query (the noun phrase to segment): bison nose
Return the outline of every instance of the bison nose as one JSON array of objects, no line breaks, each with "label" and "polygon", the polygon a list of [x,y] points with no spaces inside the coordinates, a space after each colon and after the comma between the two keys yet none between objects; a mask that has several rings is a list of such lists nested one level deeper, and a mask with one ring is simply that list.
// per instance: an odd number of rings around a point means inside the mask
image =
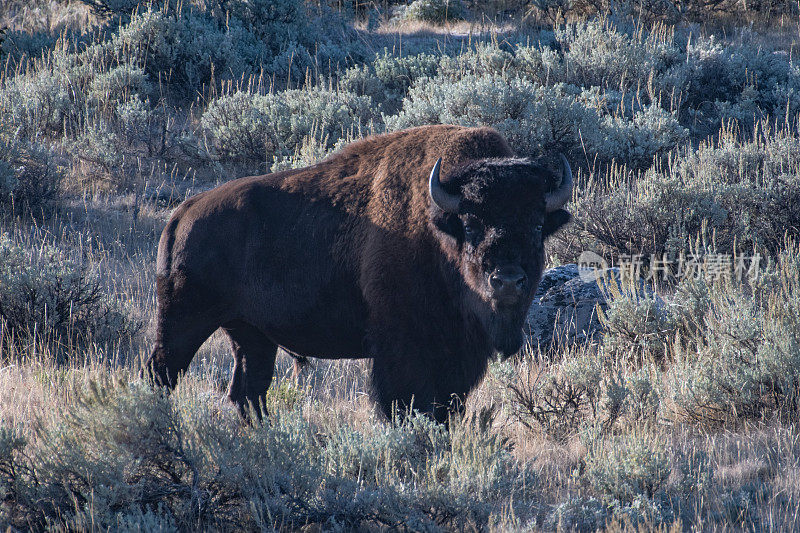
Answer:
[{"label": "bison nose", "polygon": [[519,267],[502,267],[496,269],[489,277],[489,283],[493,291],[493,295],[497,298],[503,299],[518,298],[522,292],[527,281],[527,277],[524,271]]}]

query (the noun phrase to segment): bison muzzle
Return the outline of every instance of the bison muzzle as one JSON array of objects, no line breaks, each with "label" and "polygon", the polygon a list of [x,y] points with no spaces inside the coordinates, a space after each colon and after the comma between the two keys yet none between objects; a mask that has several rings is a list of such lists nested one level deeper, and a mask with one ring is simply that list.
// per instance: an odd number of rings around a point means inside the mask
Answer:
[{"label": "bison muzzle", "polygon": [[229,337],[235,361],[228,396],[245,414],[251,404],[257,411],[272,380],[277,348],[301,355],[319,358],[370,358],[374,398],[387,416],[411,406],[444,422],[452,411],[462,409],[467,395],[480,382],[495,351],[510,356],[522,347],[524,318],[544,269],[544,240],[571,218],[562,208],[572,195],[572,173],[561,155],[561,172],[553,173],[541,162],[515,157],[504,139],[492,129],[440,125],[423,127],[362,139],[311,167],[234,180],[186,200],[175,210],[161,236],[158,249],[156,346],[145,368],[151,381],[173,388],[204,341],[220,327]]}]

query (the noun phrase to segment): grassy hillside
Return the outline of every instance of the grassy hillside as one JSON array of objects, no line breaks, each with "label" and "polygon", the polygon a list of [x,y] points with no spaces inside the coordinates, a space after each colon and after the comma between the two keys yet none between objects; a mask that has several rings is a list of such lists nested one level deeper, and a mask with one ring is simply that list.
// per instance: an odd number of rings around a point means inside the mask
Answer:
[{"label": "grassy hillside", "polygon": [[[486,2],[418,0],[412,3],[201,0],[142,2],[135,0],[11,0],[0,8],[0,153],[0,524],[20,529],[135,530],[594,530],[598,529],[791,530],[800,528],[800,220],[800,68],[796,60],[800,31],[797,6],[778,2],[689,2]],[[379,419],[368,397],[367,362],[317,362],[294,379],[289,356],[281,355],[269,398],[270,422],[247,427],[223,398],[232,366],[226,340],[215,335],[202,348],[175,394],[165,397],[138,379],[139,367],[152,349],[156,242],[172,208],[187,197],[232,178],[311,164],[355,138],[430,123],[490,125],[501,131],[519,154],[533,157],[563,151],[574,165],[578,186],[569,208],[576,220],[549,243],[549,266],[572,262],[589,249],[616,265],[641,254],[640,275],[658,279],[657,296],[624,283],[602,318],[607,334],[595,344],[564,347],[545,355],[534,345],[508,361],[497,361],[449,433],[422,417],[393,425]]]}]

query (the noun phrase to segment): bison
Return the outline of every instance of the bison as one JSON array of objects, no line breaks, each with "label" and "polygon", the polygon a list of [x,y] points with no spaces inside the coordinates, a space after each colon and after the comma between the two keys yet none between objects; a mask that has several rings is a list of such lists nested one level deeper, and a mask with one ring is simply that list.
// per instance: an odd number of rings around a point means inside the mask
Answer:
[{"label": "bison", "polygon": [[521,349],[524,319],[543,270],[545,239],[571,219],[563,207],[571,196],[572,173],[562,154],[559,174],[538,161],[515,157],[504,138],[494,129],[436,125],[370,137],[353,143],[311,167],[234,180],[186,200],[176,208],[161,236],[158,249],[156,346],[145,367],[150,380],[171,388],[186,370],[199,347],[219,327],[229,336],[234,362],[228,397],[245,414],[251,404],[257,411],[271,382],[278,347],[300,356],[320,358],[370,358],[373,398],[387,416],[412,406],[442,422],[462,407],[468,393],[480,382],[495,351],[507,356]]}]

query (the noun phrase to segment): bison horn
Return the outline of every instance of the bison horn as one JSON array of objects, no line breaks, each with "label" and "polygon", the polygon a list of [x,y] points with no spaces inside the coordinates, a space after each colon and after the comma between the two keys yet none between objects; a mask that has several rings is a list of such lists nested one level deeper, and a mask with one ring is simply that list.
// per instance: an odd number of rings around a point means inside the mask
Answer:
[{"label": "bison horn", "polygon": [[432,200],[439,208],[446,212],[457,213],[459,209],[461,199],[458,195],[452,194],[445,191],[440,181],[440,168],[442,159],[440,157],[435,164],[430,174],[429,181],[429,193]]},{"label": "bison horn", "polygon": [[562,177],[560,186],[555,190],[546,194],[545,197],[546,212],[552,212],[557,210],[564,206],[571,197],[573,182],[572,172],[568,161],[564,155],[560,154],[562,165]]}]

